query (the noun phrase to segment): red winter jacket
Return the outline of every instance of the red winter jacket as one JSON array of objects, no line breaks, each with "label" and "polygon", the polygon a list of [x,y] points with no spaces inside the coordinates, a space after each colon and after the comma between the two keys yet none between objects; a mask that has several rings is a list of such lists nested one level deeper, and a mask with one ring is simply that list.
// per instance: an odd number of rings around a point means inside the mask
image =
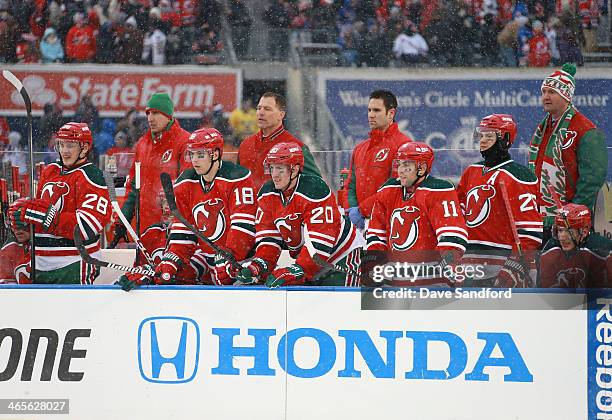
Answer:
[{"label": "red winter jacket", "polygon": [[76,26],[71,27],[66,37],[66,54],[69,59],[73,61],[90,61],[95,57],[96,51],[96,42],[93,30],[90,26],[79,27],[75,25]]},{"label": "red winter jacket", "polygon": [[348,182],[349,187],[348,199],[350,207],[359,207],[361,214],[365,217],[369,217],[375,200],[375,192],[392,176],[392,164],[398,149],[402,144],[413,140],[400,132],[397,123],[392,123],[386,131],[372,130],[369,138],[357,145],[353,151]]},{"label": "red winter jacket", "polygon": [[[134,147],[134,162],[141,162],[140,204],[141,230],[161,221],[162,211],[159,201],[159,194],[162,190],[159,176],[163,172],[169,173],[174,180],[181,172],[191,167],[190,163],[185,160],[185,151],[190,133],[180,127],[178,120],[174,119],[172,125],[162,133],[161,138],[153,140],[150,130],[140,138]],[[122,210],[128,220],[133,218],[136,199],[134,190],[135,165],[132,164],[126,183],[126,194],[127,198]]]}]

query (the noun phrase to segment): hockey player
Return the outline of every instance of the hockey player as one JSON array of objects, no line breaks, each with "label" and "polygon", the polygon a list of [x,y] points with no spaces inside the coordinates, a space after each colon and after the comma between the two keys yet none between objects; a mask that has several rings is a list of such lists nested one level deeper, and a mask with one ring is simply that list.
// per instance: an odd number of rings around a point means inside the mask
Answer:
[{"label": "hockey player", "polygon": [[[523,284],[527,278],[535,279],[534,263],[535,251],[541,247],[542,227],[542,218],[539,212],[536,200],[537,190],[537,179],[534,173],[526,167],[516,163],[510,158],[509,149],[516,138],[517,126],[511,115],[501,114],[492,114],[482,119],[475,133],[480,145],[480,151],[484,160],[469,166],[464,172],[458,185],[457,190],[468,232],[468,247],[462,263],[480,267],[480,278],[474,278],[474,285],[482,286],[515,287],[534,286]],[[524,257],[519,256],[508,214],[501,191],[501,181],[505,186]]]},{"label": "hockey player", "polygon": [[377,192],[370,223],[366,232],[367,249],[367,258],[373,253],[385,252],[387,261],[404,263],[402,267],[410,266],[395,275],[393,279],[389,279],[395,286],[451,285],[453,281],[453,266],[459,261],[467,243],[467,236],[464,219],[460,211],[456,192],[454,187],[450,182],[429,176],[434,160],[434,153],[429,145],[419,142],[411,142],[400,146],[396,154],[394,164],[397,169],[398,178],[390,178]]},{"label": "hockey player", "polygon": [[574,288],[609,288],[612,284],[612,241],[594,232],[590,232],[591,224],[591,212],[585,205],[570,203],[563,206],[556,216],[552,231],[553,237],[548,241],[543,250],[540,261],[540,286],[545,287]]},{"label": "hockey player", "polygon": [[[153,267],[159,264],[162,260],[166,248],[168,244],[168,240],[170,233],[170,228],[173,217],[164,194],[162,190],[158,195],[157,203],[162,211],[162,217],[161,222],[150,226],[145,229],[140,238],[143,245],[150,255],[153,261]],[[211,273],[200,250],[196,250],[193,256],[190,258],[189,263],[180,267],[175,276],[175,283],[180,284],[212,284]],[[121,276],[119,280],[116,284],[120,285],[125,291],[129,291],[143,284],[155,284],[146,276],[138,274],[126,274]],[[146,259],[140,250],[137,250],[140,254],[137,261],[145,261]],[[145,268],[152,269],[152,266],[145,264]]]},{"label": "hockey player", "polygon": [[412,140],[400,131],[397,124],[394,120],[397,112],[398,104],[394,94],[384,90],[375,90],[370,95],[368,105],[368,122],[371,130],[369,134],[370,137],[356,146],[352,154],[348,182],[349,217],[354,225],[361,230],[365,228],[365,219],[370,217],[377,190],[392,176],[392,162],[399,147],[403,144]]},{"label": "hockey player", "polygon": [[101,171],[87,159],[92,146],[93,138],[87,124],[70,122],[64,125],[58,130],[56,148],[59,154],[59,163],[53,163],[46,166],[39,180],[37,198],[16,201],[9,210],[9,216],[18,222],[34,225],[35,233],[36,283],[72,283],[91,284],[99,273],[98,268],[83,263],[73,241],[73,228],[78,226],[88,252],[100,259],[100,234],[110,219],[110,209],[108,192]]},{"label": "hockey player", "polygon": [[[304,158],[300,145],[296,143],[280,143],[270,149],[264,161],[265,171],[269,173],[272,179],[263,185],[258,195],[256,250],[255,257],[247,263],[237,278],[240,282],[250,284],[264,280],[269,287],[297,285],[313,282],[323,285],[338,285],[357,286],[359,279],[360,249],[356,247],[355,232],[352,224],[340,214],[335,198],[327,184],[317,176],[302,173]],[[285,268],[276,267],[282,248],[288,249],[295,263]]]},{"label": "hockey player", "polygon": [[[31,283],[30,278],[30,232],[27,224],[11,219],[9,221],[12,234],[4,245],[0,250],[0,284],[11,283],[27,284]],[[23,198],[17,200],[14,204],[18,201],[24,201],[28,199]],[[9,216],[13,214],[9,212]]]},{"label": "hockey player", "polygon": [[[255,194],[250,171],[242,166],[221,160],[224,141],[222,136],[215,128],[202,128],[189,135],[186,154],[193,167],[183,172],[173,185],[178,209],[187,220],[218,246],[223,247],[233,253],[237,260],[244,259],[255,243],[255,215],[256,211]],[[218,285],[230,284],[234,281],[230,276],[230,263],[215,257],[215,251],[208,245],[200,240],[177,219],[173,219],[170,229],[168,244],[160,261],[155,268],[157,274],[153,281],[158,284],[186,283],[184,270],[189,270],[190,261],[199,248],[208,270],[214,270],[213,282]],[[146,279],[143,275],[126,275],[129,280],[139,284],[152,279]]]},{"label": "hockey player", "polygon": [[[167,93],[154,93],[147,103],[145,110],[150,129],[139,139],[134,148],[135,153],[134,162],[141,162],[141,187],[140,208],[147,211],[141,211],[141,227],[147,227],[161,221],[161,209],[153,203],[162,189],[158,174],[164,172],[169,173],[174,180],[181,172],[190,167],[189,162],[185,161],[185,149],[188,141],[189,133],[181,127],[178,120],[173,117],[174,107],[172,101]],[[126,181],[126,194],[127,198],[122,208],[123,213],[130,222],[134,218],[136,205],[135,180],[135,166],[133,163]],[[126,237],[126,229],[120,221],[115,226],[115,237]]]}]

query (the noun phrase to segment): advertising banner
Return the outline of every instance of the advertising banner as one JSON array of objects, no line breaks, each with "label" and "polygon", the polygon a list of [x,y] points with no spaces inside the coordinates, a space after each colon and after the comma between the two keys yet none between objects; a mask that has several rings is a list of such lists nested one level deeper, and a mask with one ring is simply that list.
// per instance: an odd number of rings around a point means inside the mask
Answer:
[{"label": "advertising banner", "polygon": [[[111,66],[89,65],[29,65],[8,67],[22,82],[32,100],[33,115],[41,115],[45,104],[54,103],[60,106],[66,116],[74,114],[83,96],[88,95],[102,116],[115,117],[124,115],[129,109],[134,108],[143,111],[150,96],[156,92],[167,92],[174,101],[175,115],[180,118],[200,118],[204,109],[210,109],[217,103],[223,105],[225,110],[233,110],[240,102],[242,82],[240,70],[225,68],[206,68],[194,66],[166,67],[115,65]],[[0,96],[0,115],[25,116],[25,109],[21,96],[5,81],[4,91],[11,93]]]},{"label": "advertising banner", "polygon": [[[518,133],[513,153],[519,163],[525,164],[527,160],[526,149],[533,133],[545,114],[541,106],[540,89],[542,81],[552,69],[543,69],[538,71],[490,72],[475,70],[457,72],[443,71],[423,73],[403,71],[374,75],[370,72],[357,72],[340,74],[333,72],[321,72],[319,78],[319,89],[339,127],[348,140],[349,148],[368,137],[367,107],[370,93],[378,89],[390,90],[397,96],[399,107],[396,119],[401,130],[416,140],[428,142],[437,152],[434,173],[448,177],[457,177],[465,166],[480,159],[473,138],[474,129],[484,116],[494,113],[512,114],[518,125]],[[605,133],[609,145],[612,131],[612,74],[579,68],[576,77],[576,92],[573,103]],[[607,173],[612,174],[612,160]]]},{"label": "advertising banner", "polygon": [[[40,414],[57,414],[57,419],[168,419],[172,418],[325,419],[405,419],[407,414],[420,419],[504,419],[539,420],[546,418],[574,420],[604,418],[610,406],[609,331],[597,323],[610,322],[609,306],[601,316],[580,308],[585,294],[541,291],[514,294],[531,309],[516,309],[514,298],[498,299],[491,307],[455,292],[447,310],[362,310],[359,289],[300,288],[269,290],[259,288],[155,287],[126,293],[112,286],[50,288],[3,286],[0,295],[3,319],[0,329],[0,419],[41,418]],[[430,290],[424,300],[435,300],[436,291]]]}]

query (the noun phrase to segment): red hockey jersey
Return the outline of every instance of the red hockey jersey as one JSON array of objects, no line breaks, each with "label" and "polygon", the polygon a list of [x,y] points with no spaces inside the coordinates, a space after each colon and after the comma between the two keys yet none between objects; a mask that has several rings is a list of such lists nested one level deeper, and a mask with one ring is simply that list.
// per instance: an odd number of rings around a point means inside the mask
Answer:
[{"label": "red hockey jersey", "polygon": [[[203,178],[192,169],[183,172],[174,185],[177,206],[182,215],[214,243],[231,251],[238,261],[244,259],[255,243],[255,216],[257,208],[255,201],[255,194],[250,171],[243,167],[224,160],[211,186],[204,185]],[[198,247],[198,238],[179,221],[173,219],[167,251],[176,253],[186,265]],[[209,266],[213,265],[215,251],[201,240],[199,246]]]},{"label": "red hockey jersey", "polygon": [[282,193],[275,189],[272,181],[265,182],[259,193],[257,217],[256,256],[265,259],[271,272],[275,268],[282,249],[286,247],[292,255],[296,255],[296,263],[304,269],[306,279],[310,279],[321,270],[321,266],[314,261],[306,244],[306,238],[310,240],[316,254],[323,260],[335,265],[354,249],[355,232],[352,224],[345,219],[339,212],[335,197],[326,183],[321,178],[312,175],[300,174],[295,189],[289,198],[285,199]]},{"label": "red hockey jersey", "polygon": [[13,283],[26,284],[31,283],[30,278],[30,262],[29,241],[28,245],[20,244],[12,238],[0,249],[0,284]]},{"label": "red hockey jersey", "polygon": [[580,246],[580,251],[566,252],[562,250],[558,241],[554,239],[549,240],[542,252],[540,263],[540,287],[569,288],[608,288],[612,286],[612,242],[595,233],[591,233],[584,243]]},{"label": "red hockey jersey", "polygon": [[538,210],[536,199],[537,195],[538,181],[534,173],[526,167],[509,160],[491,168],[486,168],[482,162],[471,165],[465,170],[457,187],[457,192],[468,231],[468,246],[463,263],[486,264],[491,267],[487,277],[492,277],[496,275],[510,253],[517,250],[508,215],[501,193],[500,181],[504,181],[521,245],[523,250],[536,250],[541,247],[542,235],[542,217]]},{"label": "red hockey jersey", "polygon": [[[463,253],[467,244],[467,233],[464,219],[460,211],[455,187],[447,181],[428,176],[412,193],[402,186],[397,178],[390,178],[377,193],[369,225],[366,232],[367,250],[376,250],[389,251],[389,260],[402,262],[433,264],[437,263],[446,251],[454,252],[456,261]],[[408,281],[400,278],[393,279],[395,285],[410,285],[439,284],[441,279],[430,275],[424,275]]]},{"label": "red hockey jersey", "polygon": [[[91,163],[86,163],[78,167],[67,170],[55,162],[46,166],[39,181],[37,197],[50,203],[57,209],[57,213],[48,230],[43,232],[38,226],[35,233],[36,270],[45,271],[53,270],[64,267],[81,260],[80,255],[74,244],[73,237],[74,226],[79,226],[85,246],[89,253],[96,257],[101,258],[97,254],[100,249],[100,234],[110,219],[111,209],[108,192],[102,173],[98,168]],[[89,278],[83,282],[90,282]]]}]

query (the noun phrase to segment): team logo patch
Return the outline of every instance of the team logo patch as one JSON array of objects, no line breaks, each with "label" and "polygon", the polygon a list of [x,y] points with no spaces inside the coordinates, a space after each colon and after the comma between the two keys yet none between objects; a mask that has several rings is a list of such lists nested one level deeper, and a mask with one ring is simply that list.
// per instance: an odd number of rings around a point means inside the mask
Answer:
[{"label": "team logo patch", "polygon": [[584,288],[586,281],[586,273],[581,268],[573,267],[568,269],[559,271],[556,276],[556,283],[553,287],[580,288]]},{"label": "team logo patch", "polygon": [[560,129],[559,131],[559,135],[561,139],[561,148],[564,150],[569,148],[574,142],[577,136],[577,132],[572,130]]},{"label": "team logo patch", "polygon": [[205,201],[194,206],[192,211],[196,224],[200,231],[212,241],[216,241],[224,234],[226,227],[225,217],[223,212],[224,204],[220,198],[213,198]]},{"label": "team logo patch", "polygon": [[408,206],[394,210],[391,216],[390,226],[391,226],[390,242],[392,249],[399,251],[403,251],[412,247],[417,240],[419,233],[418,220],[420,217],[420,210],[414,206]]},{"label": "team logo patch", "polygon": [[296,250],[303,246],[304,242],[304,236],[302,232],[301,214],[297,213],[293,213],[283,218],[276,219],[274,223],[281,235],[290,250]]},{"label": "team logo patch", "polygon": [[169,162],[172,157],[173,150],[171,149],[167,150],[166,150],[162,156],[161,161],[161,163],[165,163]]},{"label": "team logo patch", "polygon": [[375,154],[374,162],[382,162],[386,160],[388,158],[390,150],[389,148],[384,148],[377,152],[376,156]]},{"label": "team logo patch", "polygon": [[59,212],[61,212],[64,206],[64,196],[70,193],[70,188],[68,184],[60,181],[61,182],[50,182],[45,184],[42,189],[41,194],[41,199],[50,202],[55,208]]},{"label": "team logo patch", "polygon": [[491,211],[491,199],[496,195],[496,191],[493,185],[485,184],[484,185],[480,185],[473,188],[468,192],[466,200],[465,217],[467,227],[477,227],[486,221]]}]

